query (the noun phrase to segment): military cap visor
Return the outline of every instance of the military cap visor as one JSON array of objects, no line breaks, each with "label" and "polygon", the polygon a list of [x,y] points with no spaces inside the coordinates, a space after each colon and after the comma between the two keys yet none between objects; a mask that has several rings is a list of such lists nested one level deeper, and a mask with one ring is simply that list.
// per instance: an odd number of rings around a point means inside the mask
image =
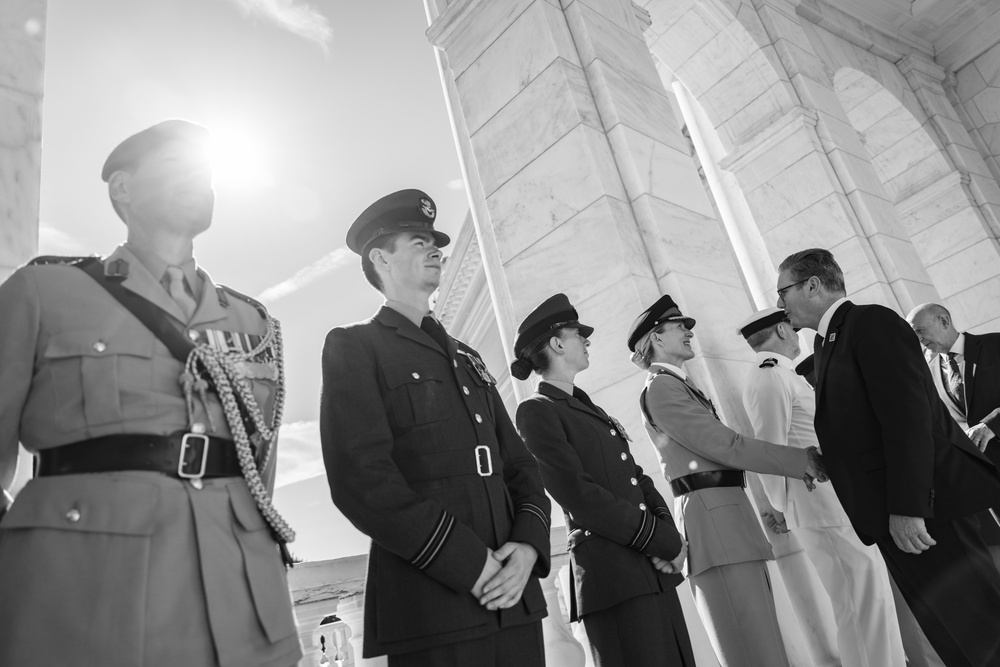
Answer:
[{"label": "military cap visor", "polygon": [[588,338],[594,333],[594,328],[580,323],[577,311],[570,303],[565,294],[559,293],[547,299],[532,311],[519,326],[514,346],[515,357],[520,358],[523,352],[534,343],[543,338],[553,335],[558,331],[564,328],[576,328],[584,338]]},{"label": "military cap visor", "polygon": [[363,255],[367,246],[380,237],[400,232],[427,232],[433,236],[436,246],[440,248],[447,246],[450,242],[450,237],[442,232],[435,230],[433,226],[436,215],[436,208],[432,199],[424,192],[414,189],[409,189],[396,192],[381,198],[363,211],[350,227],[346,239],[349,249],[359,255]]},{"label": "military cap visor", "polygon": [[696,323],[695,319],[683,315],[677,305],[669,295],[664,295],[639,316],[634,322],[630,330],[627,343],[629,351],[634,352],[636,344],[645,335],[664,322],[676,321],[681,322],[690,330],[694,328]]},{"label": "military cap visor", "polygon": [[102,180],[106,183],[114,172],[135,167],[143,157],[169,144],[178,144],[190,148],[193,156],[202,157],[207,161],[210,132],[206,127],[185,120],[173,119],[160,122],[125,139],[111,152],[103,166],[101,174]]},{"label": "military cap visor", "polygon": [[772,307],[756,313],[742,323],[736,330],[737,334],[747,339],[754,334],[778,323],[788,321],[787,315],[782,308]]}]

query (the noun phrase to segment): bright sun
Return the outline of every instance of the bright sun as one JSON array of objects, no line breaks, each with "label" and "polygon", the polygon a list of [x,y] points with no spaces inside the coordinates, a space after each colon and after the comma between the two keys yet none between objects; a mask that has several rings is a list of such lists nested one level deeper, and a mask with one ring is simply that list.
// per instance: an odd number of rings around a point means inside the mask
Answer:
[{"label": "bright sun", "polygon": [[213,176],[217,186],[244,189],[269,187],[273,182],[262,145],[257,135],[246,127],[231,123],[211,125],[212,138],[208,149],[213,168]]}]

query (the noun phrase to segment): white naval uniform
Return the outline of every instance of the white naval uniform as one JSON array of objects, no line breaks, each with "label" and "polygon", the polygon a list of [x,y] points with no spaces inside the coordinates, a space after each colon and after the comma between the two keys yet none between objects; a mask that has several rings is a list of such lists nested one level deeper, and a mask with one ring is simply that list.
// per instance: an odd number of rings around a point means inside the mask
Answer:
[{"label": "white naval uniform", "polygon": [[[885,565],[876,547],[864,545],[857,536],[831,485],[819,484],[810,493],[802,480],[761,474],[765,492],[774,508],[784,513],[786,525],[802,545],[830,597],[837,624],[837,640],[844,667],[878,667],[904,665],[905,661],[897,617]],[[820,445],[814,430],[815,396],[807,382],[796,374],[791,359],[773,352],[757,352],[757,365],[748,377],[743,394],[744,404],[758,439],[800,448]],[[768,359],[775,359],[777,364],[770,367],[758,367]]]}]

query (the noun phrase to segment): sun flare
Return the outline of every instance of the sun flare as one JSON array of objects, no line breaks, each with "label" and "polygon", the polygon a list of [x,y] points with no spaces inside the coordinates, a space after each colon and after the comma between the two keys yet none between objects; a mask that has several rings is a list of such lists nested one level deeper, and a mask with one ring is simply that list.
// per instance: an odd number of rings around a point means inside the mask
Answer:
[{"label": "sun flare", "polygon": [[274,182],[269,170],[263,143],[258,135],[247,127],[234,124],[212,125],[212,137],[208,150],[213,170],[214,179],[217,186],[245,189],[268,187]]}]

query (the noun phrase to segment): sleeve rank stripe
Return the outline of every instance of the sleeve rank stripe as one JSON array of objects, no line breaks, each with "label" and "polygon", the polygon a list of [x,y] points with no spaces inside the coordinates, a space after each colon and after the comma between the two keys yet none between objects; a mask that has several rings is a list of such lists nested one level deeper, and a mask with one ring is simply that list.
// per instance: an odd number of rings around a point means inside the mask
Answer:
[{"label": "sleeve rank stripe", "polygon": [[517,512],[528,512],[534,515],[541,521],[547,532],[550,530],[549,516],[539,507],[530,503],[523,503],[517,507]]},{"label": "sleeve rank stripe", "polygon": [[656,522],[649,513],[644,511],[642,514],[642,520],[632,541],[629,546],[638,551],[644,551],[651,541],[655,531],[656,526]]},{"label": "sleeve rank stripe", "polygon": [[446,511],[442,511],[441,516],[434,530],[429,538],[415,558],[411,560],[411,564],[421,570],[426,568],[434,561],[447,539],[454,525],[455,518]]}]

